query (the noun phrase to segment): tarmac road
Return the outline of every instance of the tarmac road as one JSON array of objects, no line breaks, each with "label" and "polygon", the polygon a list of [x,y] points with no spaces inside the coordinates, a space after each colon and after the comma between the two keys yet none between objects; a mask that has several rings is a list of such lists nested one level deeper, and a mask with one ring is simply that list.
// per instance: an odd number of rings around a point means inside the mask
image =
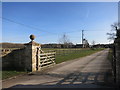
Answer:
[{"label": "tarmac road", "polygon": [[2,88],[62,88],[60,87],[65,88],[111,88],[111,85],[110,85],[112,81],[111,74],[111,65],[109,61],[108,59],[107,61],[107,57],[109,49],[105,49],[105,50],[98,52],[89,56],[83,57],[84,58],[80,58],[73,60],[72,60],[58,64],[53,67],[48,69],[43,72],[37,72],[30,75],[26,75],[18,77],[14,79],[7,80],[2,82],[3,86]]}]

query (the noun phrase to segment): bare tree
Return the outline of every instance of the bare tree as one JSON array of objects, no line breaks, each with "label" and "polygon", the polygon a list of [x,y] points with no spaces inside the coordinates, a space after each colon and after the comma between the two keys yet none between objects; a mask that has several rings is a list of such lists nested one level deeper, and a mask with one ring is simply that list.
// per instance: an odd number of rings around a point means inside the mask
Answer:
[{"label": "bare tree", "polygon": [[110,30],[115,32],[107,33],[108,36],[109,34],[108,40],[112,41],[113,40],[116,38],[116,34],[119,29],[117,28],[120,28],[120,23],[115,23],[111,25],[112,29]]},{"label": "bare tree", "polygon": [[65,34],[64,33],[60,39],[59,38],[59,43],[64,44],[68,43],[69,41],[68,36]]},{"label": "bare tree", "polygon": [[59,38],[59,43],[64,45],[64,48],[69,46],[70,43],[71,45],[71,43],[67,35],[65,34],[64,33],[60,39]]},{"label": "bare tree", "polygon": [[95,45],[95,41],[93,40],[91,44],[92,44],[93,47]]}]

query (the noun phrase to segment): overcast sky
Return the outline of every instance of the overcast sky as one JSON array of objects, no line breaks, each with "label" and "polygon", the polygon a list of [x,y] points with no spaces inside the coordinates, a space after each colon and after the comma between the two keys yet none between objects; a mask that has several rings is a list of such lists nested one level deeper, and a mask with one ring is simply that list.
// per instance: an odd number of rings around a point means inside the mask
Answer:
[{"label": "overcast sky", "polygon": [[81,30],[84,30],[84,36],[88,41],[90,44],[93,40],[97,43],[110,43],[107,39],[108,35],[107,37],[106,33],[111,31],[111,24],[118,21],[118,3],[116,2],[16,2],[18,3],[12,2],[4,2],[2,5],[3,29],[3,33],[2,31],[3,38],[2,42],[24,43],[26,43],[30,41],[29,36],[30,34],[34,34],[36,37],[35,41],[39,43],[58,43],[59,39],[64,33],[67,35],[71,42],[75,44],[77,43],[81,43]]}]

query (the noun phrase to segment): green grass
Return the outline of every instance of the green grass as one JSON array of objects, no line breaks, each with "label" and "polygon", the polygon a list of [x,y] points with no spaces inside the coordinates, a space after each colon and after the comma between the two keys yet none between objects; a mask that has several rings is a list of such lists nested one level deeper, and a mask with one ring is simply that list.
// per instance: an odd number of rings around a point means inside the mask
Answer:
[{"label": "green grass", "polygon": [[78,51],[76,52],[77,51],[64,55],[56,55],[56,62],[57,64],[63,62],[74,59],[86,56],[97,52],[103,50],[101,47],[100,49],[96,49],[92,50],[93,49],[85,50]]},{"label": "green grass", "polygon": [[0,81],[2,78],[2,71],[0,71]]},{"label": "green grass", "polygon": [[2,71],[2,79],[5,79],[15,76],[26,73],[27,72],[21,71],[16,71],[10,70],[12,71],[7,70],[9,71],[5,70],[7,71]]}]

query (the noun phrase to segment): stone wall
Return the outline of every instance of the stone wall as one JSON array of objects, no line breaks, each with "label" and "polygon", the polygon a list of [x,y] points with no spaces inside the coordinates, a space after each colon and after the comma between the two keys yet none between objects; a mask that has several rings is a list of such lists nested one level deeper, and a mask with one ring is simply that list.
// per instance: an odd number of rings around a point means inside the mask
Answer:
[{"label": "stone wall", "polygon": [[3,48],[3,46],[1,50],[0,48],[0,57],[2,57],[8,54],[9,53],[10,53],[14,50],[21,49],[19,48]]},{"label": "stone wall", "polygon": [[5,69],[16,69],[23,70],[25,65],[24,62],[25,61],[24,57],[25,51],[24,50],[26,49],[22,48],[24,49],[19,49],[13,50],[8,53],[6,53],[6,54],[2,56],[2,68]]},{"label": "stone wall", "polygon": [[22,70],[31,71],[35,71],[39,70],[37,68],[38,62],[39,64],[38,59],[38,49],[41,48],[41,45],[33,41],[32,41],[28,43],[26,43],[24,48],[12,50],[13,51],[7,50],[10,52],[8,52],[3,55],[2,56],[2,68],[5,69],[11,69]]}]

